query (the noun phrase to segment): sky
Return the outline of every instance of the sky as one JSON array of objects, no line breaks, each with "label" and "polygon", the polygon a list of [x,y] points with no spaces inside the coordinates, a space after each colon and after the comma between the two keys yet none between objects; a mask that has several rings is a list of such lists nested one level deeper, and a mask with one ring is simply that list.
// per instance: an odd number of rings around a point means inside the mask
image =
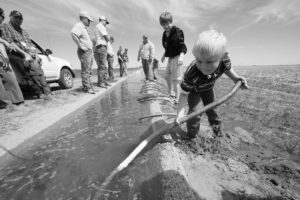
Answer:
[{"label": "sky", "polygon": [[[233,65],[275,65],[300,64],[300,0],[188,0],[69,0],[0,0],[0,6],[4,9],[6,17],[4,22],[8,22],[10,10],[19,10],[23,15],[24,20],[22,26],[38,44],[53,51],[53,55],[70,61],[74,68],[81,68],[76,52],[77,48],[70,35],[71,28],[79,19],[79,11],[86,10],[94,20],[90,27],[91,35],[101,14],[107,17],[110,23],[107,27],[107,32],[116,39],[113,47],[116,53],[119,46],[129,49],[129,67],[136,67],[142,65],[136,61],[139,47],[142,43],[142,37],[145,33],[155,46],[155,56],[160,60],[164,50],[161,43],[163,30],[159,23],[159,15],[165,11],[169,11],[173,16],[173,24],[179,27],[183,30],[188,51],[184,58],[184,64],[188,65],[193,59],[192,50],[193,44],[200,32],[212,28],[221,32],[227,37],[228,43],[227,49]],[[166,62],[160,65],[166,66]]]}]

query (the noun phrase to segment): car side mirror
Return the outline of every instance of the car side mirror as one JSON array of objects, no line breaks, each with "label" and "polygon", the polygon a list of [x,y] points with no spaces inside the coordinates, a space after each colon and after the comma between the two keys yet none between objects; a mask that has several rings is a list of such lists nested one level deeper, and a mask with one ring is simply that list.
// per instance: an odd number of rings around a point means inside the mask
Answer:
[{"label": "car side mirror", "polygon": [[47,56],[52,54],[52,51],[50,49],[46,49],[45,52]]}]

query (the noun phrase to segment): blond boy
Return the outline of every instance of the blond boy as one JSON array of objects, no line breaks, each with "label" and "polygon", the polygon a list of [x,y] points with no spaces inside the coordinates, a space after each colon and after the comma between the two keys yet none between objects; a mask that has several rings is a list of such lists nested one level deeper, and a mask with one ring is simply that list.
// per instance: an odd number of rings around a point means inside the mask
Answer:
[{"label": "blond boy", "polygon": [[[232,68],[230,59],[226,50],[227,41],[225,36],[221,33],[214,30],[208,30],[199,34],[197,39],[194,44],[192,52],[195,58],[186,71],[181,86],[181,90],[177,112],[176,123],[184,114],[184,108],[187,102],[189,107],[188,114],[195,111],[199,108],[201,100],[205,106],[206,105],[213,102],[215,99],[214,89],[213,89],[215,81],[224,73],[234,82],[241,80],[242,82],[242,89],[248,89],[247,80],[243,77],[238,75]],[[221,119],[215,109],[212,109],[206,112],[208,120],[213,130],[214,138],[223,136],[222,123]],[[194,139],[200,128],[200,115],[187,121],[187,139]]]}]

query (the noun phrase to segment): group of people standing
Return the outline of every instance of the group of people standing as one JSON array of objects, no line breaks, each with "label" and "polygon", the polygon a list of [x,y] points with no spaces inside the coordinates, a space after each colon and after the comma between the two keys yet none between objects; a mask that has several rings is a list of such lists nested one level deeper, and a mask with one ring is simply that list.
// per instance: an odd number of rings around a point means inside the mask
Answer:
[{"label": "group of people standing", "polygon": [[[112,43],[114,42],[114,38],[108,34],[106,27],[109,23],[109,22],[105,16],[99,16],[99,22],[94,31],[94,36],[90,33],[88,28],[93,20],[90,16],[86,11],[81,11],[79,14],[79,22],[75,24],[71,30],[71,34],[72,38],[78,47],[77,54],[81,64],[81,74],[83,89],[86,93],[94,94],[98,91],[93,85],[91,78],[92,74],[91,69],[92,71],[93,57],[97,64],[97,71],[98,79],[97,86],[101,88],[106,88],[112,85],[108,82],[114,80],[113,68],[114,58],[114,51],[112,47]],[[120,64],[120,76],[127,75],[128,51],[126,48],[123,53],[121,46],[118,52],[117,51],[119,66]]]},{"label": "group of people standing", "polygon": [[47,96],[51,93],[51,89],[47,83],[41,65],[41,59],[37,56],[37,51],[31,40],[29,35],[21,26],[23,21],[23,17],[22,13],[16,10],[11,11],[10,16],[9,14],[10,19],[8,23],[2,23],[5,18],[4,11],[1,7],[0,10],[0,108],[3,108],[12,103],[18,105],[24,102],[24,97],[19,85],[26,86],[32,94],[30,95],[35,95],[39,98]]}]

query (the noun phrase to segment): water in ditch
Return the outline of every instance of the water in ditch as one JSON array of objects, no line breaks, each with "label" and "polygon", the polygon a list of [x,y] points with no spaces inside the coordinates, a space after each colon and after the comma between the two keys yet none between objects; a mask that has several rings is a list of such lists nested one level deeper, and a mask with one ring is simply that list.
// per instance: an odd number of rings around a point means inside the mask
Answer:
[{"label": "water in ditch", "polygon": [[14,158],[10,159],[9,163],[0,165],[0,199],[30,200],[53,199],[57,200],[72,199],[91,199],[95,191],[90,185],[100,185],[108,174],[129,154],[145,134],[149,124],[139,122],[138,118],[142,116],[147,115],[145,106],[139,103],[136,99],[140,97],[139,91],[142,84],[141,80],[144,76],[140,73],[137,73],[107,93],[85,109],[46,130],[37,138],[25,145],[23,150],[19,151],[26,160]]}]

